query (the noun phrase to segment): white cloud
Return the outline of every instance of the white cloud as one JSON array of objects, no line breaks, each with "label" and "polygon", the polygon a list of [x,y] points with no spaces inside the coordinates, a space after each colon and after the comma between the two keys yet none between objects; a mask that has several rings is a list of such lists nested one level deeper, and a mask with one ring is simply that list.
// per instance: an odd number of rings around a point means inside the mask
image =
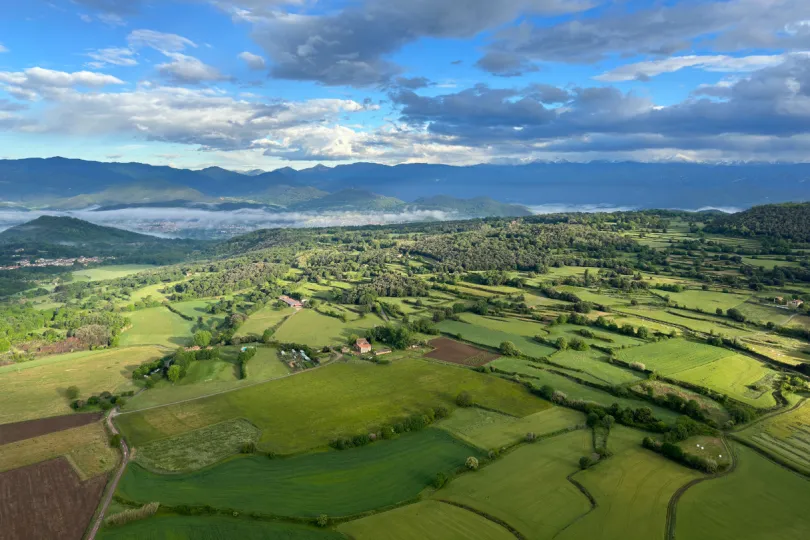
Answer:
[{"label": "white cloud", "polygon": [[166,54],[172,61],[156,66],[158,71],[174,83],[179,84],[198,84],[209,81],[220,81],[229,79],[215,68],[202,62],[198,59],[181,53],[177,53],[167,52]]},{"label": "white cloud", "polygon": [[18,99],[32,101],[38,99],[40,94],[53,93],[66,89],[78,86],[98,88],[109,85],[121,85],[125,82],[111,75],[93,72],[83,71],[70,73],[35,67],[26,69],[22,72],[0,72],[0,84],[4,84],[4,90]]},{"label": "white cloud", "polygon": [[9,51],[8,50],[1,42],[0,44],[0,53],[4,53]]},{"label": "white cloud", "polygon": [[264,58],[258,55],[246,51],[241,53],[237,56],[246,63],[250,69],[257,70],[261,70],[265,68],[266,64]]},{"label": "white cloud", "polygon": [[198,46],[188,38],[175,34],[158,32],[153,30],[139,29],[131,32],[127,38],[128,42],[132,48],[148,47],[153,48],[162,52],[174,52],[181,51],[188,47],[196,48]]},{"label": "white cloud", "polygon": [[595,77],[596,80],[611,82],[642,80],[657,76],[664,73],[671,73],[687,68],[692,68],[715,72],[747,72],[782,64],[790,55],[781,54],[777,55],[759,55],[739,57],[724,55],[693,55],[672,57],[658,60],[645,61],[623,65]]},{"label": "white cloud", "polygon": [[112,47],[89,52],[86,55],[96,61],[88,63],[89,66],[95,68],[101,68],[107,65],[128,66],[133,66],[139,64],[134,57],[135,53],[132,49]]}]

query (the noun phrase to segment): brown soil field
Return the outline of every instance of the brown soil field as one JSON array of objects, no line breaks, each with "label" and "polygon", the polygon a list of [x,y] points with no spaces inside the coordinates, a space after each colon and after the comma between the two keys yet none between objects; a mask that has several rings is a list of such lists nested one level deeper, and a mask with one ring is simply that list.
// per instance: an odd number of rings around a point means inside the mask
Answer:
[{"label": "brown soil field", "polygon": [[426,357],[467,366],[478,367],[486,364],[497,358],[498,355],[482,349],[444,337],[440,337],[432,340],[428,343],[435,349],[425,355]]},{"label": "brown soil field", "polygon": [[27,439],[55,432],[82,426],[98,421],[104,414],[100,412],[92,413],[58,416],[0,425],[0,445]]},{"label": "brown soil field", "polygon": [[0,534],[4,540],[50,539],[81,540],[98,505],[107,480],[107,475],[101,475],[82,483],[76,473],[66,459],[59,458],[0,474],[0,521],[3,525]]}]

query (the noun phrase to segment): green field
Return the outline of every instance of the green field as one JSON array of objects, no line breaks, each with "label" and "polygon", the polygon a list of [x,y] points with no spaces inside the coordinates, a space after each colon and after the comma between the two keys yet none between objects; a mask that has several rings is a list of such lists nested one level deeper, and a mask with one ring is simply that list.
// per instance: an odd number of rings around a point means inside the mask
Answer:
[{"label": "green field", "polygon": [[712,419],[716,421],[718,425],[722,425],[731,418],[729,414],[721,404],[707,397],[672,384],[660,381],[647,380],[630,388],[633,391],[646,394],[651,390],[654,396],[663,397],[672,394],[676,395],[687,401],[693,400],[697,401],[703,411]]},{"label": "green field", "polygon": [[119,302],[120,305],[125,305],[140,301],[150,297],[154,300],[161,301],[167,300],[167,296],[159,291],[181,282],[177,282],[165,283],[160,283],[143,287],[132,292],[129,300]]},{"label": "green field", "polygon": [[579,384],[567,378],[543,369],[538,369],[534,363],[525,360],[502,357],[490,363],[492,367],[529,376],[533,385],[538,388],[546,384],[551,386],[556,390],[562,391],[570,398],[593,402],[608,407],[614,403],[630,408],[649,407],[657,418],[666,421],[674,421],[678,415],[672,411],[638,399],[628,398],[621,398],[595,388]]},{"label": "green field", "polygon": [[451,501],[463,504],[501,519],[519,531],[528,539],[550,539],[567,525],[590,510],[590,502],[566,477],[577,470],[579,457],[592,452],[591,433],[585,430],[579,430],[566,434],[523,446],[479,471],[461,476],[433,495],[434,499]]},{"label": "green field", "polygon": [[796,408],[790,411],[772,416],[738,432],[737,435],[780,460],[810,475],[810,407],[807,400]]},{"label": "green field", "polygon": [[810,504],[810,481],[795,474],[771,462],[744,446],[735,444],[738,465],[733,474],[717,479],[701,483],[688,490],[681,499],[677,508],[677,538],[685,540],[700,540],[708,538],[719,540],[755,540],[777,538],[783,540],[802,540],[807,538],[810,530],[810,514],[806,511]]},{"label": "green field", "polygon": [[547,408],[547,404],[519,385],[461,368],[410,358],[385,366],[364,362],[334,364],[275,381],[202,399],[130,414],[121,414],[116,421],[134,446],[235,418],[246,418],[262,430],[261,446],[279,453],[297,452],[324,445],[337,436],[366,432],[403,415],[422,411],[426,407],[443,405],[453,409],[456,395],[463,390],[468,390],[476,401],[484,406],[517,416],[524,416]]},{"label": "green field", "polygon": [[221,516],[190,516],[161,515],[144,520],[137,521],[118,527],[104,527],[96,537],[101,540],[228,540],[232,539],[247,540],[345,540],[344,536],[333,531],[286,523],[269,522],[232,518]]},{"label": "green field", "polygon": [[286,516],[346,516],[396,504],[414,497],[428,485],[439,472],[449,473],[462,466],[469,455],[480,455],[478,451],[454,438],[442,430],[429,428],[420,432],[407,434],[390,441],[380,441],[364,447],[271,460],[264,456],[239,457],[196,473],[159,476],[136,465],[128,467],[118,487],[118,494],[127,499],[142,503],[156,501],[170,505],[208,505],[248,512]]},{"label": "green field", "polygon": [[[738,354],[733,354],[718,361],[706,364],[684,371],[678,372],[674,377],[680,380],[713,389],[726,394],[731,397],[757,407],[766,408],[774,406],[776,402],[772,394],[774,381],[779,378],[779,374],[752,358]],[[748,387],[755,385],[758,389]]]},{"label": "green field", "polygon": [[434,501],[424,501],[343,524],[338,527],[338,531],[345,533],[355,540],[377,540],[381,538],[388,540],[422,540],[426,539],[457,540],[468,540],[472,538],[479,540],[513,540],[514,536],[508,530],[493,522],[470,511],[445,503]]},{"label": "green field", "polygon": [[588,351],[576,351],[570,350],[558,351],[549,357],[550,361],[570,368],[584,371],[597,379],[604,384],[615,385],[637,382],[643,377],[640,373],[610,363],[607,356],[602,352],[592,349]]},{"label": "green field", "polygon": [[240,336],[251,336],[256,338],[260,338],[266,329],[273,327],[282,321],[287,317],[292,315],[297,312],[292,308],[277,308],[273,306],[267,306],[252,314],[240,327],[237,333]]},{"label": "green field", "polygon": [[[548,334],[542,333],[547,339],[556,340],[562,337],[570,342],[573,339],[580,339],[590,345],[594,345],[608,348],[631,347],[641,345],[647,342],[642,340],[616,333],[609,332],[598,328],[589,328],[582,326],[570,324],[560,324],[547,327]],[[584,329],[589,330],[599,338],[583,338],[579,332]],[[604,341],[608,339],[611,341]]]},{"label": "green field", "polygon": [[798,263],[790,261],[761,257],[755,258],[747,257],[743,257],[743,262],[748,265],[755,266],[767,269],[772,269],[778,266],[785,267],[794,267],[798,266]]},{"label": "green field", "polygon": [[[677,310],[673,308],[661,308],[655,309],[638,307],[632,308],[622,308],[622,312],[637,316],[650,318],[662,323],[682,326],[694,331],[708,334],[713,333],[730,337],[736,337],[750,335],[749,331],[728,326],[719,322],[722,321],[731,324],[731,319],[724,320],[712,315]],[[650,324],[645,321],[643,324]]]},{"label": "green field", "polygon": [[227,314],[224,313],[215,315],[210,313],[209,308],[213,303],[211,300],[194,300],[190,301],[177,303],[172,304],[172,308],[186,316],[193,318],[195,325],[200,319],[203,326],[209,329],[214,329],[225,320]]},{"label": "green field", "polygon": [[[450,320],[445,320],[436,325],[440,331],[454,335],[459,334],[463,340],[490,347],[497,348],[505,341],[510,341],[524,354],[538,358],[547,356],[553,353],[556,349],[537,342],[530,338],[520,335],[462,322]],[[542,328],[538,325],[538,334]]]},{"label": "green field", "polygon": [[751,300],[736,307],[748,320],[764,324],[771,322],[779,326],[786,324],[794,316],[795,312],[787,309],[765,304]]},{"label": "green field", "polygon": [[364,335],[366,329],[385,324],[384,321],[375,315],[370,314],[363,318],[357,318],[352,314],[347,323],[343,323],[339,319],[320,314],[311,309],[303,309],[287,320],[279,327],[274,336],[275,339],[282,343],[300,343],[315,347],[327,345],[345,344],[351,335]]},{"label": "green field", "polygon": [[141,310],[127,314],[131,327],[123,332],[120,337],[121,347],[127,347],[145,345],[154,345],[174,348],[181,346],[188,345],[191,339],[194,323],[186,320],[162,306],[161,307],[151,308]]},{"label": "green field", "polygon": [[148,270],[153,270],[157,267],[150,265],[111,265],[75,271],[72,274],[75,280],[96,281],[115,279],[142,272]]},{"label": "green field", "polygon": [[584,425],[585,418],[583,413],[557,406],[522,418],[517,418],[473,407],[457,409],[450,417],[439,422],[436,426],[448,431],[457,437],[473,445],[483,449],[497,449],[525,439],[526,434],[531,432],[539,437],[569,428]]},{"label": "green field", "polygon": [[72,413],[65,391],[72,385],[78,386],[81,398],[85,399],[91,395],[104,391],[119,392],[136,389],[131,380],[131,372],[142,363],[162,356],[163,352],[155,347],[85,351],[42,358],[28,362],[0,367],[0,395],[4,396],[0,410],[0,424]]},{"label": "green field", "polygon": [[610,447],[616,454],[604,462],[574,476],[596,499],[598,506],[586,516],[574,523],[556,538],[563,540],[600,539],[645,540],[664,537],[668,501],[677,489],[691,480],[700,477],[700,473],[684,467],[641,447],[639,443],[645,433],[614,425],[609,440]]},{"label": "green field", "polygon": [[734,354],[733,352],[726,349],[707,345],[682,339],[670,339],[638,347],[617,351],[617,358],[628,363],[639,362],[645,365],[647,369],[653,370],[664,376],[674,376],[681,372],[714,362]]},{"label": "green field", "polygon": [[664,291],[657,291],[655,293],[665,297],[668,296],[671,302],[675,302],[680,306],[692,309],[701,309],[706,312],[714,314],[718,307],[724,311],[742,304],[751,296],[747,294],[725,293],[717,291],[705,291],[697,289],[690,289],[679,293]]},{"label": "green field", "polygon": [[260,434],[259,429],[243,419],[235,419],[173,437],[157,440],[139,447],[134,460],[149,470],[169,473],[186,472],[206,467],[238,453],[242,444],[248,442],[256,442]]}]

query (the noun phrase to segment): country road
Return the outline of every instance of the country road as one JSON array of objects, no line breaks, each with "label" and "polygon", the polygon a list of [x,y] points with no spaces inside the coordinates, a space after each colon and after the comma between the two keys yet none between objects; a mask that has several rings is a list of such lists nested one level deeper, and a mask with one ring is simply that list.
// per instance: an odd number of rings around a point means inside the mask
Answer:
[{"label": "country road", "polygon": [[[91,529],[87,535],[85,540],[94,540],[97,533],[103,521],[104,516],[114,494],[121,477],[128,463],[129,457],[129,450],[125,440],[122,437],[121,441],[122,461],[118,470],[112,480],[108,485],[96,518]],[[118,413],[117,407],[109,412],[105,420],[112,434],[117,435],[119,433],[112,420]]]}]

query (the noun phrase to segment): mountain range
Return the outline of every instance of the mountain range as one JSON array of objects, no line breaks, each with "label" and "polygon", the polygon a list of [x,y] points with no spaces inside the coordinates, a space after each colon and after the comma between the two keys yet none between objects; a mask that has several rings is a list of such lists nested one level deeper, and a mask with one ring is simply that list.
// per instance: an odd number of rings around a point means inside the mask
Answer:
[{"label": "mountain range", "polygon": [[705,207],[748,207],[759,204],[810,199],[810,164],[742,163],[718,165],[678,162],[656,163],[621,162],[559,163],[536,162],[523,165],[479,165],[462,167],[427,164],[386,165],[363,163],[297,170],[287,167],[268,172],[257,170],[241,173],[214,166],[197,171],[136,163],[108,163],[59,158],[0,160],[0,202],[63,209],[120,204],[162,204],[173,200],[188,203],[248,203],[298,209],[367,208],[383,209],[428,201],[434,205],[465,206],[457,200],[481,197],[510,204],[529,205],[564,204],[698,209]]}]

